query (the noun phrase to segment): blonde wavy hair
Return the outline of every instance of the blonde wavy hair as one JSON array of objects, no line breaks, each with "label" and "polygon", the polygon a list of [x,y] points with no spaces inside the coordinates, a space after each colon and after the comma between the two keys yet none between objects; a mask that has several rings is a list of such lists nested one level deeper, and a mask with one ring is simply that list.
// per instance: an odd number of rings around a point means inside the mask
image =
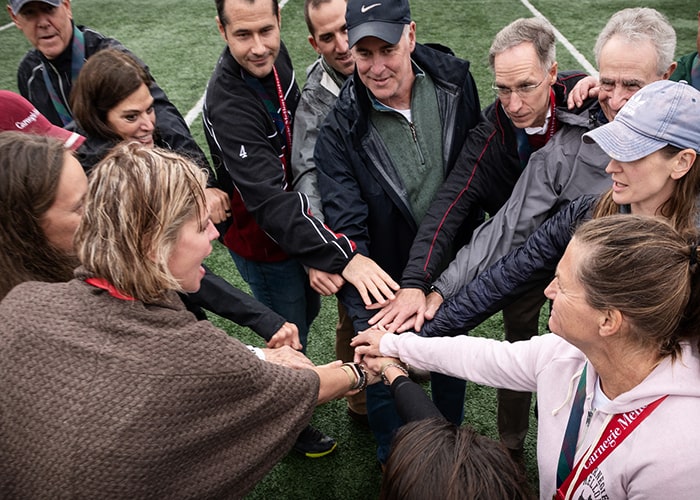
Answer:
[{"label": "blonde wavy hair", "polygon": [[118,144],[105,159],[98,164],[91,174],[82,220],[75,237],[75,242],[78,258],[89,273],[105,279],[123,293],[145,302],[152,302],[169,290],[182,291],[181,286],[168,269],[167,262],[174,248],[183,224],[207,210],[204,192],[207,173],[187,159],[169,150],[145,147],[135,142]]}]

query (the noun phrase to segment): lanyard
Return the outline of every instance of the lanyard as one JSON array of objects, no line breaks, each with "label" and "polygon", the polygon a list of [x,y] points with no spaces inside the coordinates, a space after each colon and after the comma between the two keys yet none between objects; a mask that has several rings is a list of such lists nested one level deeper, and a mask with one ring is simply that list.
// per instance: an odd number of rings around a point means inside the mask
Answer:
[{"label": "lanyard", "polygon": [[577,441],[583,412],[586,393],[585,388],[586,384],[587,362],[584,365],[576,391],[570,413],[562,444],[557,471],[557,487],[560,487],[569,475],[573,467]]},{"label": "lanyard", "polygon": [[276,68],[273,65],[273,72],[279,107],[279,113],[276,105],[259,79],[258,79],[241,69],[241,75],[243,79],[258,95],[262,101],[271,117],[279,133],[283,136],[285,141],[281,148],[280,161],[283,168],[285,185],[284,187],[285,191],[291,184],[290,167],[292,132],[290,118],[281,84]]},{"label": "lanyard", "polygon": [[663,396],[649,404],[629,412],[608,416],[605,427],[598,440],[589,447],[564,482],[557,490],[553,500],[567,500],[594,470],[642,423],[663,401],[668,396]]},{"label": "lanyard", "polygon": [[110,283],[104,278],[99,278],[91,277],[84,280],[89,284],[95,287],[108,291],[109,294],[118,299],[130,301],[134,301],[135,299],[129,296],[122,293],[118,290]]},{"label": "lanyard", "polygon": [[283,121],[284,125],[284,129],[283,133],[285,137],[287,148],[285,152],[285,164],[288,164],[292,149],[291,136],[292,132],[290,122],[290,117],[287,109],[285,97],[282,89],[280,80],[275,66],[273,66],[273,72]]},{"label": "lanyard", "polygon": [[[59,96],[51,81],[49,75],[49,71],[45,63],[42,62],[42,70],[43,78],[53,105],[57,112],[62,122],[64,127],[68,126],[74,119]],[[74,25],[72,45],[71,74],[72,79],[71,82],[75,82],[82,67],[85,59],[84,37],[82,32]]]}]

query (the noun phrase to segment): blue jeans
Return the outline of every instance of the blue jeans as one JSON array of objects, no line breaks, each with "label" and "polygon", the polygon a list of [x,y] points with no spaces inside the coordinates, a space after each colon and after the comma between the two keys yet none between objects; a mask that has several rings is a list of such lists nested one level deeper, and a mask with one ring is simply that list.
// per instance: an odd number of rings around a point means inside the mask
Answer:
[{"label": "blue jeans", "polygon": [[[391,442],[395,433],[404,423],[397,411],[388,386],[378,383],[367,387],[366,391],[367,411],[370,427],[377,442],[377,458],[382,464],[386,462],[391,449]],[[433,401],[446,419],[459,426],[463,419],[466,381],[437,373],[431,372],[431,389],[433,396]]]},{"label": "blue jeans", "polygon": [[249,285],[256,299],[298,327],[300,341],[305,352],[309,329],[311,324],[319,312],[321,304],[319,295],[310,286],[308,276],[300,263],[293,259],[277,262],[257,262],[246,259],[229,250],[241,276]]}]

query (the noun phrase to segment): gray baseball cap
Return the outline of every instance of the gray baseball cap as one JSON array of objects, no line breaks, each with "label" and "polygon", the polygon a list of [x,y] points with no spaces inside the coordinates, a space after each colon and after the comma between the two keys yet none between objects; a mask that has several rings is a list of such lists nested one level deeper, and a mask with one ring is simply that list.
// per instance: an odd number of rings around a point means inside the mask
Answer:
[{"label": "gray baseball cap", "polygon": [[39,1],[46,4],[56,7],[60,6],[62,4],[62,0],[8,0],[8,4],[15,15],[21,10],[24,5],[33,1]]},{"label": "gray baseball cap", "polygon": [[668,80],[661,80],[645,86],[633,95],[617,114],[613,121],[584,134],[583,139],[586,143],[597,143],[611,158],[625,162],[635,161],[656,152],[669,144],[684,149],[692,149],[700,153],[700,92],[685,82],[675,82]]}]

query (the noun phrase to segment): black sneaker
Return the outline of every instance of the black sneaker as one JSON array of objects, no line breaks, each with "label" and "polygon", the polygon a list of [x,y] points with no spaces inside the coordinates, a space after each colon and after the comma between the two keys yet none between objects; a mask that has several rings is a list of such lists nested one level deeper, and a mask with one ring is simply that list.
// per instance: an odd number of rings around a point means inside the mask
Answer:
[{"label": "black sneaker", "polygon": [[332,438],[326,435],[309,425],[302,431],[293,447],[293,449],[309,458],[319,458],[329,454],[337,447],[336,441]]}]

